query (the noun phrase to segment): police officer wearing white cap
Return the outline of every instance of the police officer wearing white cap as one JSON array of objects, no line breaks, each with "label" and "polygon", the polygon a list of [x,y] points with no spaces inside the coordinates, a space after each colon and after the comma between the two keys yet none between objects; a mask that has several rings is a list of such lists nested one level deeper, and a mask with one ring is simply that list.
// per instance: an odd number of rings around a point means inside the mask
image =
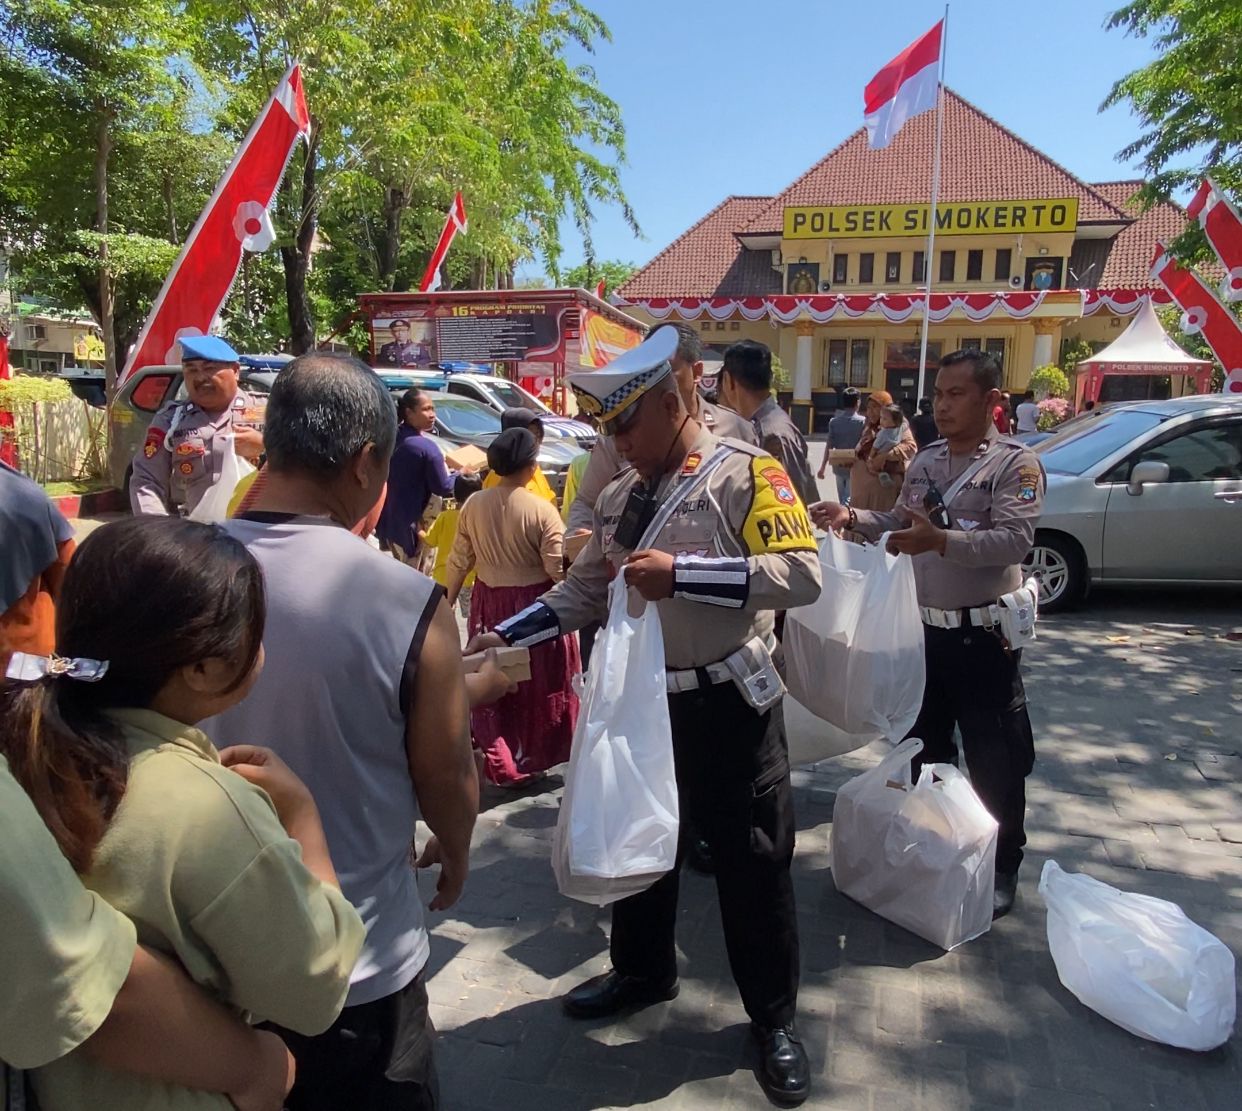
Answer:
[{"label": "police officer wearing white cap", "polygon": [[[760,1082],[769,1095],[789,1105],[803,1102],[809,1087],[808,1059],[793,1029],[800,964],[791,870],[795,824],[781,701],[783,686],[772,661],[774,611],[814,602],[821,582],[812,525],[783,467],[757,447],[718,438],[690,416],[671,371],[678,331],[665,326],[604,369],[568,376],[581,409],[594,416],[631,468],[612,481],[595,501],[592,536],[565,578],[532,606],[473,640],[469,651],[500,644],[533,645],[607,617],[608,583],[620,574],[633,594],[656,604],[661,621],[683,837],[690,824],[711,846],[730,965],[761,1052]],[[599,1017],[673,998],[679,992],[674,938],[679,882],[677,867],[647,890],[613,905],[611,944],[612,970],[581,985],[565,996],[564,1007],[572,1017]]]},{"label": "police officer wearing white cap", "polygon": [[188,398],[166,404],[152,420],[143,443],[133,458],[130,492],[131,509],[135,515],[188,514],[219,477],[223,458],[217,439],[222,433],[233,433],[236,452],[254,462],[262,453],[262,412],[253,398],[239,387],[239,355],[225,340],[215,336],[186,336],[180,340],[183,373]]}]

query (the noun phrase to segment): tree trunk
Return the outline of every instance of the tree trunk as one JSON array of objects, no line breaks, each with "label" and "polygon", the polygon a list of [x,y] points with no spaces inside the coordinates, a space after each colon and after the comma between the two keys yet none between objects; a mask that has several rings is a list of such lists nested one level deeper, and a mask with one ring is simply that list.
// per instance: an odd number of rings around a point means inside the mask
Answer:
[{"label": "tree trunk", "polygon": [[381,290],[394,291],[400,244],[402,216],[409,203],[407,192],[396,186],[386,186],[384,192],[383,212],[385,228],[377,262]]},{"label": "tree trunk", "polygon": [[165,173],[163,179],[162,190],[166,216],[169,241],[174,244],[180,243],[176,219],[174,200],[173,178],[171,173]]},{"label": "tree trunk", "polygon": [[[114,301],[112,283],[108,265],[108,252],[106,240],[101,240],[99,250],[99,289],[100,321],[104,350],[106,396],[110,399],[115,391],[117,374],[116,341],[114,326]],[[110,125],[112,120],[112,111],[107,105],[101,104],[97,106],[97,145],[94,172],[96,196],[96,229],[103,237],[109,233],[108,163],[111,145]]]},{"label": "tree trunk", "polygon": [[299,217],[291,245],[281,247],[290,334],[290,347],[293,354],[300,355],[315,347],[315,329],[306,288],[317,224],[318,197],[317,190],[317,153],[319,138],[319,125],[312,116],[310,138],[305,151],[301,182],[301,199]]}]

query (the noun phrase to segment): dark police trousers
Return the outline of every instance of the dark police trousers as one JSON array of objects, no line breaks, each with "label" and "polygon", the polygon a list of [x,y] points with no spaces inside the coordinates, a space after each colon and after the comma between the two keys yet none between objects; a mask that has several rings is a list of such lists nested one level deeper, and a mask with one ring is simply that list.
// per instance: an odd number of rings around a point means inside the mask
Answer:
[{"label": "dark police trousers", "polygon": [[912,764],[915,781],[923,762],[958,764],[958,754],[953,734],[955,724],[960,730],[967,767],[975,792],[999,825],[996,865],[998,873],[1016,873],[1024,854],[1025,779],[1035,764],[1033,737],[1020,670],[1021,651],[1008,652],[997,633],[971,625],[949,630],[924,625],[926,670],[925,691],[920,713],[908,736],[922,739],[925,748]]},{"label": "dark police trousers", "polygon": [[611,954],[614,969],[621,974],[666,982],[677,976],[674,936],[681,864],[690,828],[710,845],[730,966],[748,1016],[766,1029],[790,1024],[794,1017],[799,976],[799,947],[790,867],[794,844],[795,823],[782,707],[760,715],[745,702],[732,681],[668,695],[682,830],[677,866],[648,890],[613,904]]}]

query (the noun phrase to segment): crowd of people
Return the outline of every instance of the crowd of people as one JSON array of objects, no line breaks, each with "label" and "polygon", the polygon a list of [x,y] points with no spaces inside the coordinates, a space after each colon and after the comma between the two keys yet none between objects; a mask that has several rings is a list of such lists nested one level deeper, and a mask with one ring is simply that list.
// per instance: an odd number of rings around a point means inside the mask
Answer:
[{"label": "crowd of people", "polygon": [[[665,325],[604,369],[569,376],[577,404],[601,435],[570,471],[562,506],[538,466],[539,414],[510,409],[487,451],[487,476],[450,468],[430,438],[435,398],[414,389],[395,406],[378,375],[357,359],[319,352],[298,357],[278,375],[262,415],[262,468],[221,525],[185,519],[212,484],[216,438],[254,405],[238,403],[236,355],[218,339],[184,344],[187,398],[157,416],[135,462],[134,516],[98,527],[75,552],[72,530],[30,479],[0,468],[6,570],[0,581],[0,823],[2,827],[0,1056],[11,1101],[33,1093],[42,1108],[434,1108],[440,1105],[426,978],[430,946],[417,872],[437,870],[430,911],[451,909],[466,883],[481,781],[525,788],[568,759],[579,709],[575,687],[616,580],[660,611],[683,834],[677,863],[694,850],[716,878],[730,966],[753,1030],[763,1091],[787,1105],[807,1098],[811,1069],[795,1025],[800,959],[791,869],[796,824],[781,701],[781,615],[819,596],[820,565],[812,522],[913,556],[927,649],[928,692],[916,727],[927,760],[956,761],[955,725],[979,795],[1000,822],[996,914],[1013,906],[1023,841],[1024,781],[1035,755],[1016,649],[995,633],[995,608],[1018,586],[1044,489],[1037,459],[994,424],[1001,376],[993,359],[972,350],[945,357],[936,380],[934,411],[909,419],[885,392],[847,392],[827,436],[838,501],[821,501],[803,436],[772,398],[771,352],[747,340],[725,353],[719,407],[699,396],[702,350],[693,328]],[[678,868],[612,908],[611,969],[567,993],[567,1014],[598,1018],[675,997]],[[505,645],[529,649],[530,679],[516,684],[493,657]],[[488,656],[467,673],[455,606],[468,624],[465,653]],[[239,444],[257,459],[253,431],[239,421]],[[430,836],[413,846],[418,819]]]}]

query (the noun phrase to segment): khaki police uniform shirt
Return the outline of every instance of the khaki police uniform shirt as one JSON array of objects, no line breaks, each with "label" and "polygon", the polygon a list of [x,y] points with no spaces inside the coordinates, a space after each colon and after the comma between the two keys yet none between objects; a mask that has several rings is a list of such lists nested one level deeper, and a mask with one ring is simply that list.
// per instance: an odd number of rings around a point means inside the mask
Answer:
[{"label": "khaki police uniform shirt", "polygon": [[[577,485],[575,495],[566,518],[567,531],[588,530],[593,527],[593,510],[603,489],[628,466],[618,452],[613,438],[601,435],[597,439],[589,461]],[[728,438],[754,445],[758,443],[753,425],[731,410],[711,404],[699,397],[697,413],[690,415],[709,432],[719,438]]]},{"label": "khaki police uniform shirt", "polygon": [[857,532],[874,541],[884,532],[906,528],[915,513],[924,514],[923,502],[932,481],[944,496],[957,478],[978,459],[984,462],[947,505],[952,527],[948,532],[944,556],[932,551],[913,557],[919,605],[942,609],[959,609],[989,604],[1022,585],[1021,563],[1030,550],[1043,502],[1046,481],[1038,458],[1025,444],[1003,436],[990,423],[986,436],[969,458],[951,457],[947,440],[935,441],[916,455],[908,468],[898,502],[892,512],[857,510]]},{"label": "khaki police uniform shirt", "polygon": [[[132,709],[109,713],[121,730],[130,758],[127,788],[83,882],[134,923],[140,943],[176,959],[190,978],[234,1008],[310,1035],[324,1031],[339,1014],[365,934],[360,917],[337,888],[320,882],[302,864],[300,847],[286,834],[266,793],[223,766],[205,733],[151,711]],[[45,1111],[119,1111],[228,1109],[225,1096],[178,1088],[101,1067],[78,1050],[33,1073],[35,1090]]]},{"label": "khaki police uniform shirt", "polygon": [[262,428],[263,410],[248,393],[239,390],[229,408],[216,415],[209,414],[188,399],[171,403],[163,407],[153,419],[143,443],[134,456],[130,498],[134,515],[166,515],[179,512],[189,513],[220,476],[223,458],[214,438],[237,427]]},{"label": "khaki police uniform shirt", "polygon": [[[809,604],[819,596],[821,577],[813,530],[805,508],[778,462],[754,447],[729,440],[730,454],[711,474],[705,487],[681,504],[650,547],[688,561],[705,578],[683,592],[703,599],[721,593],[718,604],[677,594],[658,602],[667,668],[678,671],[721,661],[756,636],[768,637],[774,629],[774,611]],[[639,474],[630,469],[606,487],[595,505],[593,536],[571,568],[569,576],[540,599],[557,614],[564,632],[607,617],[609,582],[619,574],[630,551],[616,541],[616,528]],[[721,441],[702,428],[681,470],[661,483],[662,499],[675,484],[708,461]],[[726,568],[731,563],[749,573],[743,600],[722,597],[728,590],[711,586],[712,567]]]},{"label": "khaki police uniform shirt", "polygon": [[774,398],[768,397],[750,417],[760,446],[770,455],[779,460],[792,480],[800,496],[807,505],[819,500],[818,485],[809,463],[807,446],[800,432]]},{"label": "khaki police uniform shirt", "polygon": [[18,1068],[34,1068],[67,1054],[94,1033],[108,1015],[130,969],[136,946],[135,928],[128,919],[82,885],[23,789],[9,772],[6,760],[0,755],[0,948],[0,1110],[5,1106],[5,1063]]}]

